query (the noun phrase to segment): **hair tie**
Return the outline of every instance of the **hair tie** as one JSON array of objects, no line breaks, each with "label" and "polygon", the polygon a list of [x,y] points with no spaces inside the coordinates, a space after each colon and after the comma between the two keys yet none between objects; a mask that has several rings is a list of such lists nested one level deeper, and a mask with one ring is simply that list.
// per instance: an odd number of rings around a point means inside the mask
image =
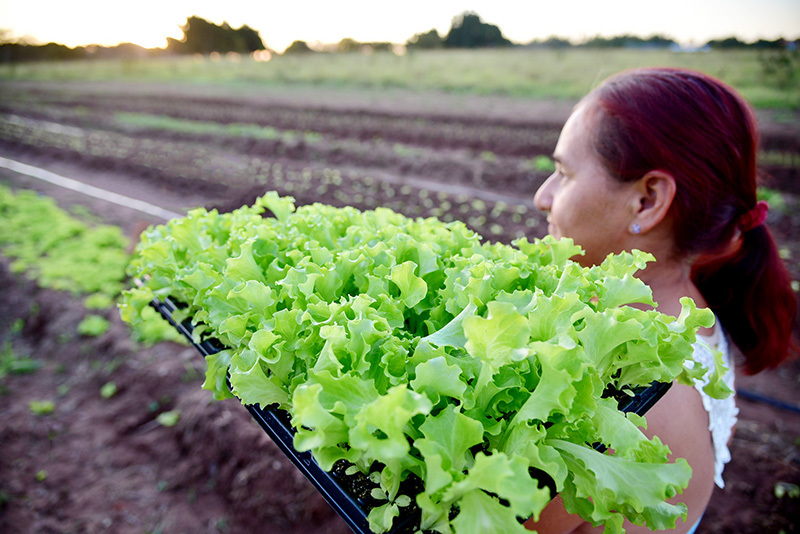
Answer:
[{"label": "hair tie", "polygon": [[755,206],[739,218],[738,225],[742,232],[746,232],[762,225],[766,219],[769,207],[768,203],[762,200],[757,202]]}]

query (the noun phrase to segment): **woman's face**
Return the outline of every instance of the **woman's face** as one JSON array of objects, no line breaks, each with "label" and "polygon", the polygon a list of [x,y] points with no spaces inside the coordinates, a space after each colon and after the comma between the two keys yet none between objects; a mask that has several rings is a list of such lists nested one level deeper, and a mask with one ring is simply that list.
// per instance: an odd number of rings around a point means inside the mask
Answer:
[{"label": "woman's face", "polygon": [[534,203],[540,209],[548,213],[548,232],[556,238],[570,237],[587,252],[584,256],[574,258],[582,264],[588,266],[600,264],[610,252],[616,253],[626,249],[631,235],[629,226],[636,211],[636,200],[633,195],[633,188],[612,178],[592,150],[591,141],[594,128],[591,104],[581,103],[563,126],[554,154],[557,169],[536,192]]}]

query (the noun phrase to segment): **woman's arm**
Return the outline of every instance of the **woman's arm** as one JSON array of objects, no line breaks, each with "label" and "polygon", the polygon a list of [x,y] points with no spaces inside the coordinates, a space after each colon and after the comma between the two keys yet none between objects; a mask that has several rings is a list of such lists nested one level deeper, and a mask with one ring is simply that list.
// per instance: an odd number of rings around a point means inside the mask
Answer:
[{"label": "woman's arm", "polygon": [[[675,530],[668,531],[677,534],[684,534],[699,520],[705,510],[713,490],[714,480],[714,453],[708,425],[708,415],[703,406],[701,396],[693,387],[675,384],[646,415],[648,427],[644,432],[649,438],[656,435],[671,449],[670,460],[685,458],[693,470],[688,488],[681,494],[670,500],[671,503],[684,502],[688,508],[688,519],[684,522],[679,519]],[[593,527],[576,515],[567,513],[562,500],[557,496],[543,511],[538,522],[528,521],[525,525],[528,529],[535,530],[540,534],[585,534],[603,532],[603,527]],[[625,526],[627,534],[643,534],[652,532],[649,528],[636,526],[626,521]]]}]

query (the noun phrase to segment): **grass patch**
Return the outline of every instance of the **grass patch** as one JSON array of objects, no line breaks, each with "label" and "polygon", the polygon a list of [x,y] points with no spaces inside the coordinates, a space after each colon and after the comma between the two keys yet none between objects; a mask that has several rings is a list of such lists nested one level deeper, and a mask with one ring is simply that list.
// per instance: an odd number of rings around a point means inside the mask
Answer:
[{"label": "grass patch", "polygon": [[[391,53],[310,54],[279,56],[266,63],[249,58],[213,61],[200,57],[166,57],[135,60],[85,60],[65,62],[41,62],[0,66],[0,80],[81,81],[154,82],[200,84],[222,84],[233,90],[274,85],[293,85],[385,89],[395,88],[460,93],[506,95],[527,98],[579,99],[606,77],[622,70],[644,66],[664,66],[690,68],[708,73],[725,81],[737,89],[756,107],[800,109],[800,74],[789,76],[769,70],[762,54],[755,50],[718,51],[687,53],[659,50],[614,49],[610,50],[573,49],[563,50],[540,50],[518,47],[505,49],[412,51],[400,57]],[[791,61],[790,68],[797,69],[798,61]]]},{"label": "grass patch", "polygon": [[0,380],[9,375],[16,375],[29,374],[35,372],[41,367],[41,363],[26,356],[22,356],[15,354],[10,342],[6,341],[0,349]]},{"label": "grass patch", "polygon": [[105,333],[110,327],[109,321],[103,317],[98,315],[90,314],[85,317],[78,325],[77,330],[80,335],[91,337],[97,337]]},{"label": "grass patch", "polygon": [[254,124],[238,123],[223,124],[218,122],[181,119],[160,115],[122,112],[114,114],[115,121],[121,124],[140,128],[171,131],[196,135],[223,135],[265,140],[282,140],[286,142],[290,142],[302,137],[306,142],[314,142],[322,139],[321,134],[313,132],[300,132],[292,130],[281,130],[271,127]]}]

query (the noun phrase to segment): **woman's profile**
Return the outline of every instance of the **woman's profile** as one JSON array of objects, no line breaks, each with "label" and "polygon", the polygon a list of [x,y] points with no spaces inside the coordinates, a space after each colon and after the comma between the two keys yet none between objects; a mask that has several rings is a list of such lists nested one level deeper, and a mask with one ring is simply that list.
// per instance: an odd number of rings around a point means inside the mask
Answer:
[{"label": "woman's profile", "polygon": [[[714,327],[700,332],[704,343],[697,343],[694,356],[701,362],[714,365],[709,346],[722,352],[729,370],[724,379],[733,390],[735,372],[754,373],[777,366],[790,355],[797,303],[789,275],[766,223],[767,205],[757,199],[758,175],[756,157],[759,146],[757,121],[747,102],[726,84],[702,73],[666,67],[630,70],[610,78],[586,96],[576,107],[565,124],[555,150],[556,171],[536,192],[535,205],[548,214],[548,232],[556,237],[569,237],[584,248],[585,256],[575,258],[584,265],[597,265],[609,254],[638,248],[657,258],[639,275],[651,288],[660,312],[678,316],[682,297],[691,297],[699,307],[709,307],[718,318]],[[675,384],[647,415],[647,436],[656,435],[671,448],[672,458],[686,458],[694,472],[688,488],[673,500],[688,505],[687,521],[679,520],[675,533],[694,532],[708,504],[715,483],[724,486],[724,464],[730,459],[728,446],[736,421],[735,399],[711,400],[700,388]],[[543,512],[537,523],[531,520],[525,525],[543,534],[602,532],[566,510],[557,497]],[[650,532],[648,527],[625,524],[627,533]]]}]

